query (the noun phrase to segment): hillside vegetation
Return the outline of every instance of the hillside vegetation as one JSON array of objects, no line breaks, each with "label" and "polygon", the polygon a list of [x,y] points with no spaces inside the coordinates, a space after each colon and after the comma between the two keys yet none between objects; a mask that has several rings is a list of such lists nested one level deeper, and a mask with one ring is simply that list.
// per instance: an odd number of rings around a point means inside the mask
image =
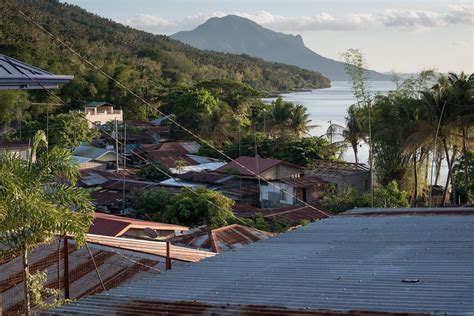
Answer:
[{"label": "hillside vegetation", "polygon": [[281,64],[268,62],[263,60],[243,55],[236,55],[200,50],[165,36],[151,34],[133,29],[90,13],[78,7],[52,0],[20,0],[14,1],[0,0],[0,52],[23,61],[59,74],[72,74],[76,77],[73,82],[61,89],[60,94],[66,101],[85,100],[108,100],[122,106],[134,100],[121,89],[94,70],[84,64],[68,50],[52,39],[19,13],[17,9],[21,10],[37,22],[69,44],[81,54],[145,98],[151,101],[160,94],[161,88],[179,84],[191,85],[203,81],[215,79],[233,80],[267,92],[304,88],[319,88],[329,86],[330,81],[319,73]]}]

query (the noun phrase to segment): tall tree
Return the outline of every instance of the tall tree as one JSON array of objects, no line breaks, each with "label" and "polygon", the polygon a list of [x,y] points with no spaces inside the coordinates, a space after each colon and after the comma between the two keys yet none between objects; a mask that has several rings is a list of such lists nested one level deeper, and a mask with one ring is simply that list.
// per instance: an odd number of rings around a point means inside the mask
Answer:
[{"label": "tall tree", "polygon": [[[51,240],[55,235],[67,235],[73,237],[80,246],[85,242],[86,234],[93,219],[93,206],[89,199],[88,193],[84,189],[73,186],[78,176],[77,166],[71,164],[69,152],[65,149],[58,147],[47,150],[46,134],[40,130],[32,139],[31,154],[27,162],[15,155],[6,153],[0,155],[0,216],[0,244],[5,246],[2,251],[2,256],[22,256],[24,283],[24,313],[29,314],[31,310],[31,294],[30,282],[32,278],[28,258],[29,252],[40,244]],[[60,179],[64,179],[68,182],[56,182]]]}]

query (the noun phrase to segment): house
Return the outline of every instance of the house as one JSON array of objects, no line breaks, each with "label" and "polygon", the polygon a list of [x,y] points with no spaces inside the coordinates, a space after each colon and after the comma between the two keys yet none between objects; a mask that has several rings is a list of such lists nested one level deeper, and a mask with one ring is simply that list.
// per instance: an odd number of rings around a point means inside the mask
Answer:
[{"label": "house", "polygon": [[282,160],[270,159],[258,157],[241,156],[236,159],[217,169],[216,170],[217,172],[247,176],[255,177],[257,175],[266,180],[275,180],[293,177],[299,177],[303,170],[301,167],[286,162]]},{"label": "house", "polygon": [[0,141],[0,154],[3,152],[7,152],[15,155],[25,160],[28,160],[31,154],[31,146],[29,142],[20,141],[12,142]]},{"label": "house", "polygon": [[[116,167],[117,155],[116,151],[112,147],[108,147],[102,148],[87,144],[82,144],[74,150],[74,155],[75,159],[89,164],[93,162],[103,166],[95,168],[100,170],[108,169],[112,169]],[[84,167],[88,167],[85,163]]]},{"label": "house", "polygon": [[72,162],[78,165],[78,169],[81,170],[85,169],[92,170],[107,170],[107,162],[95,161],[91,158],[87,157],[73,156],[69,157],[72,161]]},{"label": "house", "polygon": [[185,226],[163,223],[141,220],[125,217],[106,214],[98,212],[94,212],[94,221],[89,230],[89,234],[106,236],[153,240],[166,240],[175,236],[176,233],[181,233],[190,229]]},{"label": "house", "polygon": [[[69,298],[74,301],[86,296],[93,295],[123,285],[142,279],[146,280],[156,276],[166,269],[166,262],[167,256],[166,243],[162,242],[103,236],[87,234],[87,247],[78,248],[74,240],[69,240],[66,252],[64,248],[64,242],[52,241],[48,244],[43,244],[31,251],[29,255],[30,273],[44,271],[47,276],[44,286],[48,289],[60,289],[65,296],[65,267],[68,267]],[[23,290],[22,257],[18,257],[6,259],[0,263],[0,310],[5,315],[18,315],[23,314]],[[169,257],[173,268],[191,262],[198,262],[203,259],[213,257],[215,253],[171,245]],[[49,294],[44,294],[44,299],[48,302]],[[68,265],[64,262],[67,255]]]},{"label": "house", "polygon": [[178,174],[194,171],[216,170],[226,164],[223,160],[207,157],[197,155],[200,145],[195,142],[167,142],[169,143],[149,144],[144,144],[136,152],[144,157],[149,161],[153,162],[157,162],[170,169],[171,173]]},{"label": "house", "polygon": [[368,191],[371,185],[371,177],[370,172],[367,166],[363,164],[340,161],[319,160],[315,160],[309,169],[304,172],[307,174],[317,176],[327,182],[335,184],[339,192],[346,186],[349,185],[355,188],[360,193]]},{"label": "house", "polygon": [[168,140],[170,131],[170,126],[158,126],[152,122],[147,121],[133,120],[127,120],[126,122],[127,128],[131,127],[136,130],[138,129],[153,140],[153,143],[163,142]]},{"label": "house", "polygon": [[142,315],[149,311],[158,310],[163,313],[184,314],[191,309],[199,314],[256,315],[363,315],[367,316],[384,315],[472,315],[474,311],[474,276],[472,265],[474,258],[474,208],[357,209],[324,219],[286,233],[230,251],[201,263],[180,266],[163,274],[82,299],[50,311],[57,314],[118,314],[125,310],[130,314]]},{"label": "house", "polygon": [[[259,203],[261,207],[266,208],[279,207],[298,204],[302,201],[305,202],[318,200],[322,195],[326,181],[315,175],[309,176],[303,174],[303,168],[299,166],[291,164],[281,160],[271,159],[266,159],[259,157],[250,157],[242,156],[217,169],[216,171],[224,174],[237,175],[256,179],[259,187],[260,194]],[[260,176],[257,179],[256,175]]]},{"label": "house", "polygon": [[90,121],[89,124],[90,129],[96,125],[103,125],[109,122],[117,120],[119,122],[123,122],[123,114],[122,110],[116,110],[112,104],[107,102],[89,102],[84,106],[84,110],[85,118]]},{"label": "house", "polygon": [[250,227],[237,224],[230,225],[210,230],[207,226],[203,226],[189,230],[178,236],[171,239],[174,245],[180,245],[197,249],[202,249],[214,252],[219,253],[239,248],[270,237],[275,234],[263,231]]}]

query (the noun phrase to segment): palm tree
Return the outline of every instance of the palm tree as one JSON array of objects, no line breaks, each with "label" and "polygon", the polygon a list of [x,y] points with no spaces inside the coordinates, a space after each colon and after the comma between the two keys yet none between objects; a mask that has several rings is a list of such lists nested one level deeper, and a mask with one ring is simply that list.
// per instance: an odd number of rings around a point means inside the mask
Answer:
[{"label": "palm tree", "polygon": [[[470,130],[474,123],[474,73],[469,76],[463,73],[459,75],[452,73],[448,74],[448,80],[450,87],[450,99],[454,107],[454,114],[456,122],[456,125],[460,131],[462,142],[462,148],[464,160],[466,162],[468,161],[468,139]],[[469,200],[470,195],[469,188],[469,179],[468,164],[464,163],[464,189]]]},{"label": "palm tree", "polygon": [[[29,285],[33,275],[29,271],[28,253],[40,244],[49,241],[56,235],[67,235],[73,237],[79,245],[85,242],[86,233],[92,222],[93,206],[86,191],[73,185],[78,177],[77,166],[72,164],[67,149],[56,147],[47,150],[46,134],[40,130],[32,139],[31,153],[27,161],[13,154],[5,153],[0,155],[0,210],[0,242],[3,246],[2,257],[21,255],[23,260],[24,292],[24,312],[29,315],[32,303],[40,303],[31,301],[33,290]],[[66,180],[65,182],[57,182],[60,178]]]},{"label": "palm tree", "polygon": [[316,125],[310,125],[311,121],[309,118],[311,116],[306,112],[307,108],[300,104],[293,106],[290,113],[291,115],[289,121],[289,130],[293,133],[298,137],[308,136],[310,129],[316,127]]},{"label": "palm tree", "polygon": [[342,140],[337,141],[335,142],[331,141],[330,147],[342,153],[349,148],[352,148],[354,154],[355,162],[359,164],[358,149],[361,142],[366,141],[367,133],[363,126],[361,118],[362,110],[358,105],[351,105],[348,110],[348,114],[345,119],[346,119],[346,126],[344,127],[337,124],[331,124],[328,129],[326,135],[329,139],[333,140],[334,136],[342,136]]},{"label": "palm tree", "polygon": [[227,104],[222,103],[212,111],[204,120],[204,124],[201,128],[201,134],[207,139],[211,140],[215,144],[219,146],[232,139],[235,133],[234,132],[235,121],[234,114],[232,110]]}]

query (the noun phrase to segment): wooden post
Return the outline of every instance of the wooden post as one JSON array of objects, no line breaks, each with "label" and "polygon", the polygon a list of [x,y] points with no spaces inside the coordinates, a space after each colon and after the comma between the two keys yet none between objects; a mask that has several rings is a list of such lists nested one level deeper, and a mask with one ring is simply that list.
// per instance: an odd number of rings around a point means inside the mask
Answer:
[{"label": "wooden post", "polygon": [[64,277],[64,291],[65,299],[70,299],[70,290],[69,269],[69,262],[68,237],[64,236],[63,254],[64,272],[63,279]]},{"label": "wooden post", "polygon": [[170,241],[166,241],[166,270],[171,270],[172,268],[170,254]]}]

